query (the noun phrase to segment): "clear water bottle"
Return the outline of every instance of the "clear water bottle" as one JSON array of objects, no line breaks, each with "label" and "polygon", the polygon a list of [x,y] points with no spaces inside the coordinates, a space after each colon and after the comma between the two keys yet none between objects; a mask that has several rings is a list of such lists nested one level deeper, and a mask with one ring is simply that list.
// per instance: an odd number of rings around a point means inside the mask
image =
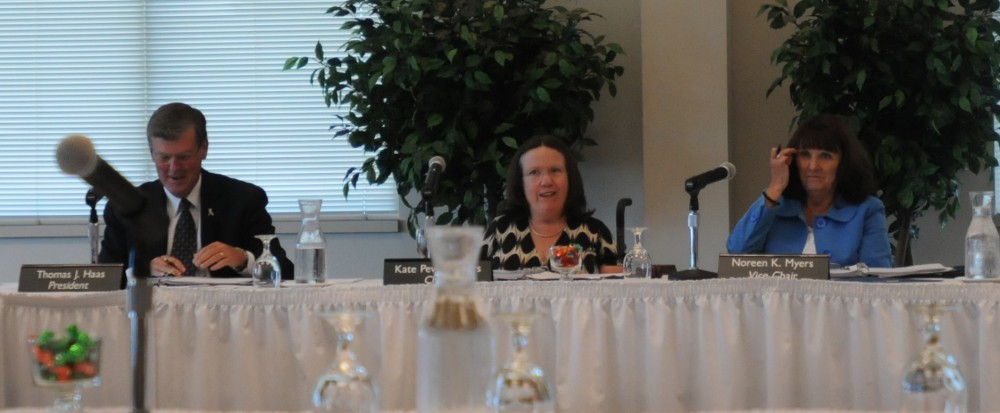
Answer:
[{"label": "clear water bottle", "polygon": [[994,191],[974,191],[969,193],[974,214],[966,235],[965,256],[965,273],[967,278],[980,279],[1000,278],[1000,236],[993,221],[993,213]]},{"label": "clear water bottle", "polygon": [[494,367],[494,340],[475,286],[475,270],[482,242],[483,227],[455,227],[433,226],[427,230],[428,245],[435,272],[433,300],[425,310],[417,341],[416,399],[417,413],[458,412],[487,412],[486,396]]},{"label": "clear water bottle", "polygon": [[294,279],[295,283],[323,283],[326,279],[325,253],[326,243],[319,221],[322,202],[322,199],[300,199],[299,203],[302,221],[296,248],[296,260]]}]

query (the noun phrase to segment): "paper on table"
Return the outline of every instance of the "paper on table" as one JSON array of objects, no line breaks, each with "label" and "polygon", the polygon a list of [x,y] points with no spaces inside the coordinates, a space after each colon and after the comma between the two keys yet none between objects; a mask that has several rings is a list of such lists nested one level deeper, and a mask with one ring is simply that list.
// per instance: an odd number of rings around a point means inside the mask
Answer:
[{"label": "paper on table", "polygon": [[938,263],[932,263],[930,264],[924,264],[900,267],[888,268],[868,267],[863,264],[853,265],[838,269],[831,269],[830,273],[832,277],[867,276],[888,277],[893,277],[913,275],[942,273],[943,272],[952,271],[953,267],[947,267]]},{"label": "paper on table", "polygon": [[223,278],[201,277],[175,277],[170,276],[166,277],[158,277],[157,285],[180,286],[204,285],[208,286],[231,285],[235,285],[240,286],[244,285],[248,286],[252,284],[252,280],[248,278]]}]

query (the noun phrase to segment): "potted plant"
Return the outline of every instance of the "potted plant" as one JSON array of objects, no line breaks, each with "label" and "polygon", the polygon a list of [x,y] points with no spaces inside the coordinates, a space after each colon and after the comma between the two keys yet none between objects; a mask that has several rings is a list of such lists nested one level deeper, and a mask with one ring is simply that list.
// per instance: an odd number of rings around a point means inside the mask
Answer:
[{"label": "potted plant", "polygon": [[435,156],[445,157],[447,165],[431,205],[447,209],[436,218],[436,223],[487,223],[502,198],[507,166],[520,142],[542,132],[560,136],[576,149],[597,143],[583,135],[594,116],[591,106],[606,86],[613,97],[616,92],[614,81],[624,70],[613,63],[622,48],[582,29],[580,24],[600,16],[586,10],[543,6],[544,0],[443,1],[439,0],[348,0],[326,12],[350,19],[343,25],[354,35],[336,55],[317,43],[313,57],[291,57],[285,63],[285,69],[302,68],[312,61],[319,64],[310,79],[321,88],[327,105],[347,105],[351,112],[333,127],[336,137],[345,137],[351,145],[372,154],[359,166],[348,170],[344,185],[345,197],[361,177],[374,184],[383,184],[391,177],[404,204],[409,208],[408,226],[412,236],[416,227],[416,212],[425,210],[424,200],[412,205],[407,196],[423,188],[428,161]]},{"label": "potted plant", "polygon": [[998,164],[990,151],[998,136],[994,127],[1000,96],[998,73],[1000,66],[1000,25],[994,17],[999,2],[978,0],[800,0],[791,6],[784,0],[761,6],[758,15],[765,14],[772,28],[781,29],[791,24],[796,30],[772,54],[772,63],[782,66],[782,73],[767,90],[768,96],[786,80],[800,121],[824,112],[845,115],[855,121],[859,137],[871,155],[887,213],[892,218],[889,229],[895,241],[895,265],[910,265],[910,239],[919,233],[913,221],[931,207],[938,211],[941,225],[954,218],[960,203],[960,171],[976,173]]}]

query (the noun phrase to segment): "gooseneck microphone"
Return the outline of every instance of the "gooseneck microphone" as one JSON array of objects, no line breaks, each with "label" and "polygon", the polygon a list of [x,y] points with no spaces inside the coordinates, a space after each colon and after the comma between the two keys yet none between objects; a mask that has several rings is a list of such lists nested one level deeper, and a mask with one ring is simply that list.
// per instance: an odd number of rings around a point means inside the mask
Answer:
[{"label": "gooseneck microphone", "polygon": [[133,402],[130,412],[148,413],[145,402],[146,389],[147,321],[149,311],[152,306],[152,286],[150,282],[150,261],[155,254],[151,246],[159,239],[166,239],[167,217],[162,208],[146,208],[146,197],[134,186],[105,161],[98,156],[89,138],[81,135],[71,135],[62,140],[56,150],[56,161],[62,171],[68,174],[77,175],[107,197],[110,203],[122,218],[128,230],[129,258],[132,270],[127,280],[126,304],[129,310],[131,351],[132,398]]},{"label": "gooseneck microphone", "polygon": [[421,195],[426,199],[430,199],[436,193],[441,174],[444,172],[446,165],[444,158],[440,156],[435,156],[430,159],[428,164],[429,170],[424,184],[421,191]]},{"label": "gooseneck microphone", "polygon": [[733,164],[728,162],[724,162],[720,166],[708,171],[690,178],[685,181],[685,190],[690,193],[699,191],[709,184],[722,180],[731,179],[735,176],[736,170]]},{"label": "gooseneck microphone", "polygon": [[134,186],[104,160],[98,156],[90,139],[81,135],[70,135],[62,140],[56,150],[56,159],[60,168],[64,173],[78,176],[92,186],[100,193],[104,194],[122,216],[130,217],[142,212],[145,202],[145,196]]}]

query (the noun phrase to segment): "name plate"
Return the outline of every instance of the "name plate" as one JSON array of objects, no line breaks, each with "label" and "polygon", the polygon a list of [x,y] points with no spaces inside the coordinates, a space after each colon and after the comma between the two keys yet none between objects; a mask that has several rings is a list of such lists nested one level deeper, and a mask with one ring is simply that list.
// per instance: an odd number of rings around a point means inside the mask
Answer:
[{"label": "name plate", "polygon": [[762,254],[719,254],[718,274],[720,278],[803,279],[812,279],[829,280],[829,255],[784,255]]},{"label": "name plate", "polygon": [[[402,284],[433,284],[434,280],[434,271],[431,259],[384,259],[383,285]],[[476,281],[492,281],[492,263],[488,260],[484,260],[479,262],[476,269]]]},{"label": "name plate", "polygon": [[86,291],[116,291],[121,289],[121,283],[123,264],[26,264],[21,267],[18,291],[23,292],[63,292]]}]

